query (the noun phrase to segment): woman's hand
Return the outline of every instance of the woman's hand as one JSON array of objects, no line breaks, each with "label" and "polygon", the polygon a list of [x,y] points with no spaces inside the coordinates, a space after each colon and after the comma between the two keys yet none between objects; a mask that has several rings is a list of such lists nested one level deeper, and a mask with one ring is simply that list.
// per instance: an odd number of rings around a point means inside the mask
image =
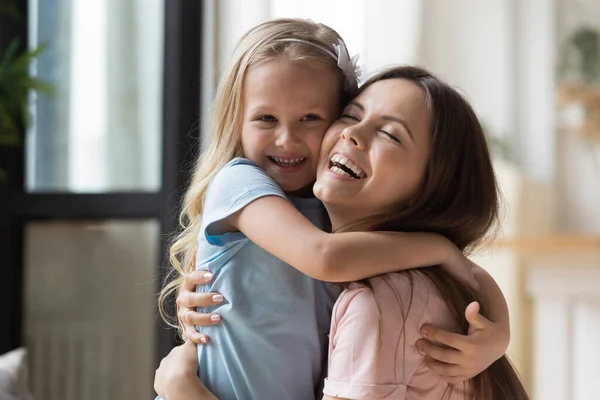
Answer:
[{"label": "woman's hand", "polygon": [[[421,326],[421,332],[426,339],[419,339],[416,343],[417,348],[426,356],[426,362],[429,367],[449,383],[459,383],[467,380],[475,376],[484,370],[504,354],[510,341],[510,333],[499,324],[491,322],[479,313],[479,303],[473,302],[466,309],[465,316],[470,325],[467,336],[450,332],[427,325]],[[434,345],[431,341],[439,343]]]},{"label": "woman's hand", "polygon": [[[204,344],[208,342],[209,338],[207,335],[199,333],[194,326],[205,326],[214,325],[220,323],[221,319],[219,315],[214,313],[200,313],[196,312],[196,307],[208,307],[217,305],[223,302],[223,296],[218,293],[196,293],[196,285],[210,283],[213,278],[213,274],[208,271],[193,271],[185,273],[183,282],[179,288],[178,295],[176,301],[178,311],[177,315],[184,328],[184,338],[198,344]],[[195,262],[195,255],[193,258]]]},{"label": "woman's hand", "polygon": [[155,374],[154,388],[156,392],[161,398],[169,400],[200,399],[211,398],[206,396],[208,391],[197,376],[198,371],[198,367],[196,345],[190,341],[186,341],[183,345],[173,348],[169,354],[161,361],[160,365]]}]

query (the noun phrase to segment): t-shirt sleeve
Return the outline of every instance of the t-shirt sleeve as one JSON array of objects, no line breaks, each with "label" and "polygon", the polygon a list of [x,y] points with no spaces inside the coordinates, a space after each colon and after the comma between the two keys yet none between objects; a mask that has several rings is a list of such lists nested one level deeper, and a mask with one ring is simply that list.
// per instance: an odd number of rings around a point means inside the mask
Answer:
[{"label": "t-shirt sleeve", "polygon": [[[375,298],[371,290],[363,287],[347,290],[340,296],[334,308],[332,319],[332,329],[330,335],[330,347],[328,376],[325,380],[323,393],[329,396],[347,399],[377,399],[392,398],[401,400],[406,398],[406,385],[396,382],[394,375],[394,364],[386,365],[389,357],[381,357],[383,349],[390,350],[389,344],[381,343],[384,339],[380,333],[380,315]],[[402,358],[402,348],[399,347],[397,356]],[[394,344],[393,348],[398,347]]]},{"label": "t-shirt sleeve", "polygon": [[252,202],[262,197],[269,196],[287,197],[271,177],[251,161],[243,159],[235,159],[222,168],[213,178],[207,190],[202,217],[202,233],[208,242],[214,245],[221,246],[247,238],[240,232],[223,232],[219,226],[220,222],[239,211]]}]

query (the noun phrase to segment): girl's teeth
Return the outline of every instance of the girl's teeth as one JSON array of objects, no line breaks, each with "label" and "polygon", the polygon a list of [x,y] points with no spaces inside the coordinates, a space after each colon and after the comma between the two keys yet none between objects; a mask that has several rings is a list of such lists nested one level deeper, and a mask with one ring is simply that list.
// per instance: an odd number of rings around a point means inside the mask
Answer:
[{"label": "girl's teeth", "polygon": [[271,159],[280,165],[291,166],[299,165],[301,163],[306,159],[304,157],[289,159],[279,158],[275,157],[271,157]]}]

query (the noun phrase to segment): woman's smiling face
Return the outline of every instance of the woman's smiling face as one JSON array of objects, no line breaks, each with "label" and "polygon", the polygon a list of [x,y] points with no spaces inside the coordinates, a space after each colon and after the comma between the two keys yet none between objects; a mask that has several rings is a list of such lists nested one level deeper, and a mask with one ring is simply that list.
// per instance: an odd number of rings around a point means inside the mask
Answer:
[{"label": "woman's smiling face", "polygon": [[314,193],[325,205],[331,217],[334,229],[361,218],[399,210],[408,205],[417,196],[424,181],[431,147],[430,113],[424,90],[414,83],[403,79],[388,79],[373,83],[348,104],[340,118],[328,130],[323,140]]}]

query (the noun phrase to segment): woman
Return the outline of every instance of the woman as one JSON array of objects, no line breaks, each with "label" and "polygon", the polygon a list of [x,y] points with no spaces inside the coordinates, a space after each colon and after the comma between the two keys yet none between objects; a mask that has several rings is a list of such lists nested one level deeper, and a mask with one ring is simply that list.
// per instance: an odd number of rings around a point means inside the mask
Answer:
[{"label": "woman", "polygon": [[[377,74],[363,85],[358,95],[346,108],[341,118],[331,126],[323,142],[314,193],[326,207],[334,231],[375,231],[432,232],[444,235],[462,250],[472,249],[496,222],[498,205],[496,182],[482,129],[471,107],[456,91],[424,70],[412,67],[396,67]],[[477,297],[468,287],[436,268],[388,274],[348,286],[335,306],[330,335],[328,376],[324,388],[325,399],[395,398],[400,399],[523,399],[528,398],[508,360],[504,356],[478,375],[461,385],[451,385],[425,365],[426,358],[414,344],[423,323],[429,323],[464,334],[468,328],[460,312]],[[166,399],[211,398],[198,379],[193,345],[187,344],[174,350],[163,362],[157,372],[156,388]],[[344,156],[360,169],[359,178],[340,173],[339,155]]]}]

